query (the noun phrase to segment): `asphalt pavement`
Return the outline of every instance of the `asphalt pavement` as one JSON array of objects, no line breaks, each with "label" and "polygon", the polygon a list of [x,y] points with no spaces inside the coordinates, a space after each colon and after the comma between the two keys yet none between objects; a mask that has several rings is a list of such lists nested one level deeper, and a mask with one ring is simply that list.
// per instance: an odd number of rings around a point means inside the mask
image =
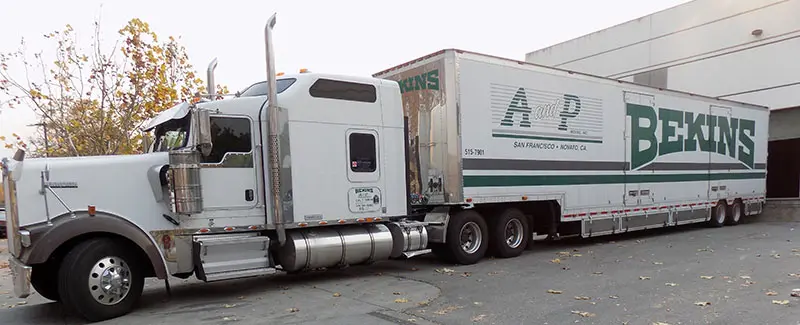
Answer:
[{"label": "asphalt pavement", "polygon": [[[132,314],[103,323],[110,324],[476,324],[800,324],[800,299],[789,296],[800,285],[800,222],[771,222],[755,220],[732,227],[707,228],[700,225],[588,239],[575,238],[552,242],[537,242],[536,247],[513,259],[486,259],[476,265],[458,266],[444,264],[431,257],[420,257],[407,261],[394,261],[294,276],[280,275],[205,284],[194,280],[172,280],[172,297],[167,295],[162,282],[149,280],[140,306]],[[58,304],[34,295],[24,300],[13,298],[10,277],[4,263],[7,258],[4,242],[0,243],[0,324],[80,324],[81,320],[64,316]]]}]

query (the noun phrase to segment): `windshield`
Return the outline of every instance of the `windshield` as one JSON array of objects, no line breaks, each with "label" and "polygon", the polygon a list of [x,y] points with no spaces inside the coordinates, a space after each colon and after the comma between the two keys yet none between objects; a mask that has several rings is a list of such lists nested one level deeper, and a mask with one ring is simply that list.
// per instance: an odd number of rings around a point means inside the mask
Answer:
[{"label": "windshield", "polygon": [[152,152],[161,152],[168,151],[184,147],[188,144],[188,139],[190,114],[187,114],[184,118],[171,120],[155,128],[155,140]]},{"label": "windshield", "polygon": [[[264,96],[268,95],[268,87],[266,81],[262,81],[254,84],[250,86],[244,90],[239,94],[239,97],[243,97]],[[277,93],[281,93],[291,86],[296,80],[295,78],[278,79],[276,83],[277,89]]]}]

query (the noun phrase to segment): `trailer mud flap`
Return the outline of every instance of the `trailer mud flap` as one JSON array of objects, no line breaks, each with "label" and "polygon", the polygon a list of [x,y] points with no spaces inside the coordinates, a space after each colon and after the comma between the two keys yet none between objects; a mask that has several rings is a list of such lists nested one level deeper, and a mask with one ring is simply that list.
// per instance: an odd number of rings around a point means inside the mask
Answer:
[{"label": "trailer mud flap", "polygon": [[763,202],[753,202],[749,203],[745,203],[745,214],[749,216],[750,215],[756,215],[762,213],[763,206]]}]

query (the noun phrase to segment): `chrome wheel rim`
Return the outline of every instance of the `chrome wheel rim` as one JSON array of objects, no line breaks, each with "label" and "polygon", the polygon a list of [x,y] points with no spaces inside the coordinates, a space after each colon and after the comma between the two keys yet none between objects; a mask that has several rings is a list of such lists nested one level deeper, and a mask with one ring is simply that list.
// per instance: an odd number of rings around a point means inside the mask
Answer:
[{"label": "chrome wheel rim", "polygon": [[105,257],[96,262],[89,273],[88,286],[91,294],[96,301],[101,304],[110,306],[118,303],[124,299],[130,291],[131,283],[131,274],[129,266],[123,259],[113,256],[109,257]]},{"label": "chrome wheel rim", "polygon": [[741,208],[742,209],[740,204],[735,204],[733,208],[733,212],[732,219],[733,222],[738,222],[740,219],[742,212]]},{"label": "chrome wheel rim", "polygon": [[721,205],[718,205],[716,216],[716,221],[719,223],[723,223],[725,220],[725,214],[726,210],[724,205],[720,204]]},{"label": "chrome wheel rim", "polygon": [[461,228],[460,233],[460,245],[463,251],[468,254],[472,254],[476,253],[479,249],[482,243],[482,232],[479,226],[474,222],[470,222],[465,223]]},{"label": "chrome wheel rim", "polygon": [[524,229],[519,219],[511,219],[506,223],[505,228],[505,238],[507,246],[511,248],[516,248],[520,246],[523,240],[523,235]]}]

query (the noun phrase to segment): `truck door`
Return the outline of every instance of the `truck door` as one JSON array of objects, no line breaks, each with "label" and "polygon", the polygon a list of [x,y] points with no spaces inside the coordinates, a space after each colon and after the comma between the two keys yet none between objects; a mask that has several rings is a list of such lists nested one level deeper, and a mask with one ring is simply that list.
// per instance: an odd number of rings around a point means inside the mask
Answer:
[{"label": "truck door", "polygon": [[204,210],[216,210],[249,209],[254,207],[257,203],[256,183],[257,177],[253,156],[253,140],[252,136],[253,122],[249,117],[241,116],[212,115],[210,119],[213,147],[210,155],[202,158],[201,178],[203,182],[202,191]]},{"label": "truck door", "polygon": [[385,206],[383,199],[385,193],[382,193],[382,184],[380,154],[380,141],[378,129],[366,128],[350,128],[346,132],[348,160],[347,181],[351,184],[348,193],[348,203],[350,212],[355,214],[366,213],[373,213],[380,214]]},{"label": "truck door", "polygon": [[730,173],[733,165],[740,165],[737,163],[730,164],[731,159],[726,157],[730,155],[732,149],[734,158],[738,148],[735,146],[736,132],[738,129],[735,125],[731,131],[731,126],[732,108],[712,105],[710,107],[710,115],[718,117],[715,124],[716,128],[710,126],[711,136],[710,141],[712,145],[709,154],[709,164],[708,168],[709,176],[709,201],[716,201],[728,198],[728,181],[715,179],[712,174],[726,173]]},{"label": "truck door", "polygon": [[642,205],[649,205],[653,204],[651,190],[647,187],[648,183],[640,183],[640,179],[649,174],[653,174],[653,170],[648,168],[639,161],[640,154],[634,152],[645,152],[655,146],[655,150],[658,150],[657,143],[652,143],[648,141],[643,141],[633,134],[637,128],[644,129],[654,128],[657,125],[650,125],[651,121],[641,115],[639,110],[655,109],[655,98],[653,95],[624,91],[624,97],[626,122],[625,123],[625,162],[628,167],[626,171],[625,180],[625,184],[623,196],[626,209],[635,209]]}]

